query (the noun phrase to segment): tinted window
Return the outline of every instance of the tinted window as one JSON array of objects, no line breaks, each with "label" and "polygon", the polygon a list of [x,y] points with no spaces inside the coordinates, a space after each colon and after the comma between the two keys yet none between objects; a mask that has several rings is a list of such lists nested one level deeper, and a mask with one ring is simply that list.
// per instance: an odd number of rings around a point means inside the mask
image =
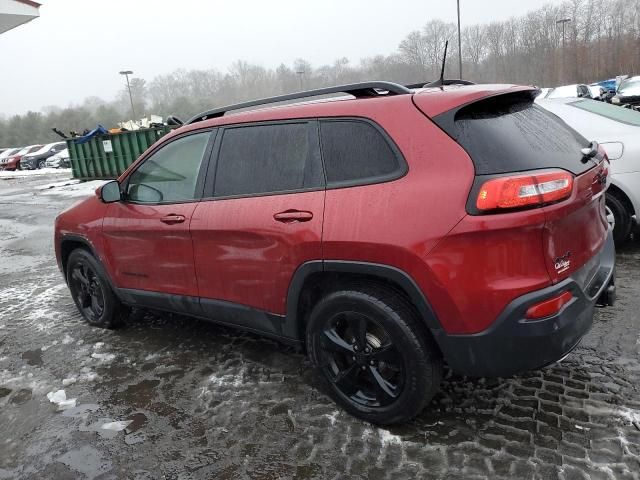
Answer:
[{"label": "tinted window", "polygon": [[215,196],[227,196],[282,192],[322,186],[321,162],[316,154],[317,150],[312,144],[308,123],[287,123],[285,124],[249,126],[225,129],[223,136],[218,161],[215,184]]},{"label": "tinted window", "polygon": [[612,120],[636,126],[640,126],[640,113],[631,109],[627,109],[601,102],[586,100],[581,100],[579,101],[570,103],[569,105],[583,110],[603,116]]},{"label": "tinted window", "polygon": [[401,173],[401,165],[396,155],[380,131],[367,122],[350,120],[321,121],[322,151],[328,183],[373,180]]},{"label": "tinted window", "polygon": [[524,101],[508,95],[504,95],[476,103],[459,111],[456,115],[453,132],[447,132],[456,139],[470,155],[478,175],[504,173],[547,168],[563,168],[577,175],[594,166],[588,162],[583,164],[581,150],[590,143],[558,117],[528,100]]},{"label": "tinted window", "polygon": [[206,132],[192,135],[176,140],[164,146],[150,157],[135,171],[131,174],[128,186],[128,199],[132,201],[148,203],[188,201],[196,197],[196,184],[203,156],[210,134]]}]

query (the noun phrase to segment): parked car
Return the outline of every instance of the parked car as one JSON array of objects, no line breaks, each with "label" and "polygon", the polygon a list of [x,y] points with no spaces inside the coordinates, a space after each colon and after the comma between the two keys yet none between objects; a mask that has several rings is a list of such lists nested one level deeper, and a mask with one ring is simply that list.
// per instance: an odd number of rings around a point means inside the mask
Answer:
[{"label": "parked car", "polygon": [[[456,372],[473,376],[505,376],[553,363],[571,351],[591,327],[595,304],[613,304],[615,249],[604,206],[609,167],[605,154],[555,116],[533,103],[536,88],[498,85],[459,86],[412,90],[389,82],[369,82],[299,93],[204,112],[155,143],[118,180],[105,183],[94,195],[58,215],[54,228],[57,260],[79,311],[90,325],[113,328],[133,305],[186,314],[253,331],[305,348],[328,394],[351,414],[380,425],[401,422],[418,414],[438,390],[445,361]],[[350,93],[354,98],[307,102],[310,96]],[[254,108],[285,100],[306,101],[273,108]]]},{"label": "parked car", "polygon": [[588,87],[590,91],[591,97],[594,100],[601,101],[605,101],[607,94],[607,92],[605,88],[599,85],[589,85]]},{"label": "parked car", "polygon": [[54,155],[50,157],[46,160],[45,166],[49,168],[70,168],[71,164],[69,152],[67,148],[65,148]]},{"label": "parked car", "polygon": [[3,170],[4,160],[14,155],[19,152],[21,149],[20,147],[18,148],[9,148],[4,151],[0,154],[0,170]]},{"label": "parked car", "polygon": [[43,146],[39,149],[29,154],[24,155],[20,163],[20,168],[23,170],[33,170],[43,168],[45,167],[46,160],[67,147],[65,142],[55,142]]},{"label": "parked car", "polygon": [[607,192],[607,214],[610,222],[614,226],[614,238],[617,245],[624,243],[629,237],[632,230],[636,227],[640,213],[640,112],[588,100],[564,99],[536,101],[543,107],[555,114],[583,135],[596,141],[605,149],[611,162],[612,183]]},{"label": "parked car", "polygon": [[14,171],[20,168],[20,162],[24,155],[31,153],[41,148],[43,145],[33,145],[31,146],[25,147],[10,156],[4,158],[0,164],[0,168],[3,170],[10,170]]},{"label": "parked car", "polygon": [[640,106],[640,76],[635,76],[626,79],[621,82],[617,90],[616,94],[612,99],[613,104],[625,106]]},{"label": "parked car", "polygon": [[570,85],[557,87],[552,89],[545,98],[592,98],[592,94],[590,89],[588,85],[580,84],[576,84],[574,85]]}]

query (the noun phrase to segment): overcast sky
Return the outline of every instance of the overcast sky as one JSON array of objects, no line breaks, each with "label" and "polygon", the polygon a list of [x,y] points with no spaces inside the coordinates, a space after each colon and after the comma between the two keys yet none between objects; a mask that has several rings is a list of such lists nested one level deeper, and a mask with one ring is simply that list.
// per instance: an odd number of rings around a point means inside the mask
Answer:
[{"label": "overcast sky", "polygon": [[[40,18],[0,36],[0,116],[40,109],[48,105],[66,106],[95,95],[111,101],[124,83],[119,70],[130,69],[149,82],[154,76],[180,68],[199,69],[216,68],[224,72],[233,61],[240,59],[270,67],[283,63],[291,65],[296,58],[304,58],[316,66],[332,62],[337,58],[345,56],[355,63],[362,57],[392,53],[407,34],[435,18],[451,21],[456,20],[456,0],[323,0],[311,2],[303,0],[137,0],[40,0],[43,4]],[[461,0],[462,25],[506,19],[558,0]]]}]

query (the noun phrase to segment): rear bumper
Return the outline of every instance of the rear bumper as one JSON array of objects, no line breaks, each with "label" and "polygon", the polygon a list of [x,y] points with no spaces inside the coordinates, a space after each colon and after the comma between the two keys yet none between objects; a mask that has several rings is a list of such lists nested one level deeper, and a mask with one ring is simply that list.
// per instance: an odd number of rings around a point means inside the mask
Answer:
[{"label": "rear bumper", "polygon": [[[569,278],[555,285],[520,297],[509,304],[493,325],[483,332],[469,335],[438,335],[437,339],[446,361],[453,370],[461,374],[477,377],[504,377],[528,370],[540,368],[561,359],[574,348],[591,328],[595,307],[611,305],[615,300],[615,249],[611,229],[604,247],[595,258]],[[525,321],[526,311],[530,306],[565,292],[570,290],[575,298],[554,316],[535,321]]]}]

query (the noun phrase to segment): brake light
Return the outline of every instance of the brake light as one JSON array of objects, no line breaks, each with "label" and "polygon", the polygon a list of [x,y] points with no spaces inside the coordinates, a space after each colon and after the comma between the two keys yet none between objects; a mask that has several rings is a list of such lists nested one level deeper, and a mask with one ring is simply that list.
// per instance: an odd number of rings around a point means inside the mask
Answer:
[{"label": "brake light", "polygon": [[573,177],[570,173],[561,170],[547,171],[539,173],[532,173],[496,178],[490,180],[483,184],[478,195],[476,205],[479,210],[486,211],[500,209],[510,209],[541,205],[566,199],[570,196],[573,188]]},{"label": "brake light", "polygon": [[526,319],[531,320],[537,320],[549,317],[556,314],[573,299],[572,293],[567,291],[558,296],[539,303],[529,308],[526,313]]}]

